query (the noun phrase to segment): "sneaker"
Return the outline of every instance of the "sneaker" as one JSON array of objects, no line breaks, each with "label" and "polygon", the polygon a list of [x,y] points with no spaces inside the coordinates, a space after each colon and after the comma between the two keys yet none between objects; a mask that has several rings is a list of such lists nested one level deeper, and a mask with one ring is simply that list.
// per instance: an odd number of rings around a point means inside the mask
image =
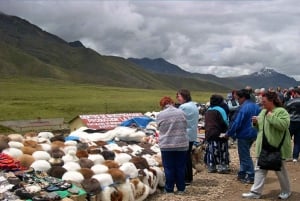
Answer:
[{"label": "sneaker", "polygon": [[278,195],[279,200],[280,199],[287,199],[291,196],[291,192],[286,193],[282,192]]},{"label": "sneaker", "polygon": [[244,179],[239,180],[243,183],[246,184],[254,184],[254,179],[252,178],[248,178],[248,177]]},{"label": "sneaker", "polygon": [[184,195],[185,193],[185,191],[177,191],[176,194],[179,195]]},{"label": "sneaker", "polygon": [[295,164],[298,160],[297,159],[293,159],[293,161]]},{"label": "sneaker", "polygon": [[191,182],[185,182],[185,186],[187,186],[191,185]]},{"label": "sneaker", "polygon": [[261,195],[252,191],[251,191],[247,193],[243,193],[242,196],[243,198],[252,199],[260,199]]},{"label": "sneaker", "polygon": [[217,168],[217,172],[221,174],[228,174],[230,171],[227,165],[221,165]]},{"label": "sneaker", "polygon": [[237,178],[238,181],[241,181],[245,179],[246,177],[246,175],[238,175]]},{"label": "sneaker", "polygon": [[175,192],[171,191],[167,191],[165,188],[163,192],[165,194],[173,194]]},{"label": "sneaker", "polygon": [[217,171],[216,167],[214,166],[209,166],[208,169],[208,173],[216,173]]}]

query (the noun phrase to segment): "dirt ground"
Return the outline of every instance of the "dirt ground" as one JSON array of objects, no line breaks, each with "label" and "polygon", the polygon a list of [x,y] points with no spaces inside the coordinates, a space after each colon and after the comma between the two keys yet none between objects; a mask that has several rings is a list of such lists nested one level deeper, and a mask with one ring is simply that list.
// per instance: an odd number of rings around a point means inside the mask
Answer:
[{"label": "dirt ground", "polygon": [[[241,194],[249,191],[251,187],[251,184],[243,184],[235,179],[236,177],[239,166],[239,162],[237,154],[237,150],[234,146],[230,148],[231,170],[230,174],[207,173],[206,168],[194,176],[194,180],[192,184],[186,188],[186,194],[182,195],[170,194],[164,194],[159,188],[155,194],[149,196],[146,201],[205,201],[214,201],[218,200],[227,201],[235,201],[252,200],[250,199],[242,199]],[[286,163],[292,190],[292,196],[287,200],[292,201],[300,201],[300,162],[296,163],[290,161]],[[280,186],[276,175],[274,171],[269,171],[267,177],[264,188],[262,196],[259,200],[264,201],[268,201],[279,200],[278,195],[280,192]],[[254,147],[252,147],[252,156],[253,154]]]}]

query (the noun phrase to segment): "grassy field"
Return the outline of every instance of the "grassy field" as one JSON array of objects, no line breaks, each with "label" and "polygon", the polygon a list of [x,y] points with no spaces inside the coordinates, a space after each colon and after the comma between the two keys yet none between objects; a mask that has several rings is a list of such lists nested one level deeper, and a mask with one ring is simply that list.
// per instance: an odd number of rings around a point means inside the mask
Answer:
[{"label": "grassy field", "polygon": [[[161,97],[165,96],[169,96],[175,99],[176,91],[170,90],[154,90],[123,88],[104,87],[95,85],[76,84],[72,83],[56,82],[52,80],[37,80],[15,79],[0,79],[0,121],[13,120],[21,120],[41,118],[63,118],[68,121],[80,114],[122,113],[125,112],[136,112],[159,111],[159,107],[158,103]],[[210,95],[214,92],[202,92],[192,91],[193,100],[202,103],[208,102]]]}]

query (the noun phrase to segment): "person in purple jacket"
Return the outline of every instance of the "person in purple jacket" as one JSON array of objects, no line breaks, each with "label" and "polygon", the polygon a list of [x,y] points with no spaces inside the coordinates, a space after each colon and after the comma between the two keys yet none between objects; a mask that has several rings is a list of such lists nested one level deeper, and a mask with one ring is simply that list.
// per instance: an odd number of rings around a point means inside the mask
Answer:
[{"label": "person in purple jacket", "polygon": [[240,107],[236,114],[234,118],[230,123],[229,128],[226,135],[234,139],[237,139],[238,152],[240,164],[240,166],[237,179],[243,183],[254,183],[254,166],[253,161],[250,154],[250,149],[257,136],[257,132],[254,128],[252,124],[252,117],[258,115],[260,111],[259,106],[252,101],[251,102],[249,90],[245,89],[240,89],[242,90],[237,91],[237,96]]}]

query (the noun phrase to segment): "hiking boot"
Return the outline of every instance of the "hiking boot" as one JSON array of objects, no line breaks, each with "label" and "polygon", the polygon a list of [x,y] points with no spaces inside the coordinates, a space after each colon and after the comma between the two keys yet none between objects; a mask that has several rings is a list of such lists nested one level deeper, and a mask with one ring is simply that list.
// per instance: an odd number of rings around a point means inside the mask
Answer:
[{"label": "hiking boot", "polygon": [[291,192],[286,193],[282,192],[278,195],[279,200],[280,199],[284,199],[284,200],[289,198],[291,196]]},{"label": "hiking boot", "polygon": [[260,199],[261,195],[255,192],[251,191],[247,193],[243,193],[242,196],[243,198],[252,199]]}]

